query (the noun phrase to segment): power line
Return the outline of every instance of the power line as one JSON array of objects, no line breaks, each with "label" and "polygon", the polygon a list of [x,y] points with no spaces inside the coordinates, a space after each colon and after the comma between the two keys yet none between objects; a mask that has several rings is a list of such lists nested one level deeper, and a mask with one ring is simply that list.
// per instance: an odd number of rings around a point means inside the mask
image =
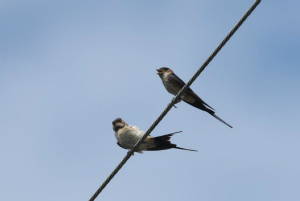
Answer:
[{"label": "power line", "polygon": [[219,45],[214,51],[193,76],[171,101],[166,108],[145,133],[143,137],[137,142],[131,150],[127,152],[127,154],[119,164],[103,183],[90,199],[89,201],[94,201],[97,197],[110,181],[118,172],[127,161],[132,155],[136,149],[146,138],[154,129],[169,111],[172,107],[179,99],[181,96],[195,80],[217,54],[227,42],[249,16],[259,4],[262,0],[256,0],[256,1],[249,9],[239,21],[235,26],[223,40]]}]

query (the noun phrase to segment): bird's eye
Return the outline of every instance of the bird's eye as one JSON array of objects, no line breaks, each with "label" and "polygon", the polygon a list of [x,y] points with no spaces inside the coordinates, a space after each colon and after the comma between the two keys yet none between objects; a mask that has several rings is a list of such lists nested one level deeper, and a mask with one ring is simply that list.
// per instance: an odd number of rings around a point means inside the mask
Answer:
[{"label": "bird's eye", "polygon": [[121,120],[117,121],[120,123],[123,121]]}]

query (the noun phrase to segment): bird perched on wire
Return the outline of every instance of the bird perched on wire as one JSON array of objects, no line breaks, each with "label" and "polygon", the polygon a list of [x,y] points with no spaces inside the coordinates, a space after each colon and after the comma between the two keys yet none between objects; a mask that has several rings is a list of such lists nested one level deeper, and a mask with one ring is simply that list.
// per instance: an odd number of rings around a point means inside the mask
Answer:
[{"label": "bird perched on wire", "polygon": [[[161,79],[163,84],[168,92],[176,96],[181,89],[182,89],[185,84],[170,68],[164,67],[159,68],[161,69],[157,69],[158,73],[157,73]],[[215,112],[213,108],[206,103],[195,93],[194,93],[192,89],[188,88],[186,92],[180,97],[183,101],[199,109],[207,112],[214,117],[223,123],[231,128],[233,127],[227,123],[215,114]]]},{"label": "bird perched on wire", "polygon": [[[136,126],[132,126],[127,124],[125,121],[120,118],[116,118],[112,123],[113,127],[113,129],[115,132],[115,136],[117,140],[117,144],[121,147],[125,149],[132,149],[134,145],[138,142],[138,140],[142,138],[145,132]],[[178,149],[192,151],[196,151],[198,150],[187,149],[179,147],[178,148],[176,144],[172,144],[170,141],[171,136],[175,135],[174,134],[182,132],[183,131],[178,131],[180,132],[176,132],[161,136],[156,137],[148,136],[147,137],[144,142],[142,142],[138,148],[137,147],[136,152],[142,153],[142,151],[157,151],[170,149],[175,148],[173,149]]]}]

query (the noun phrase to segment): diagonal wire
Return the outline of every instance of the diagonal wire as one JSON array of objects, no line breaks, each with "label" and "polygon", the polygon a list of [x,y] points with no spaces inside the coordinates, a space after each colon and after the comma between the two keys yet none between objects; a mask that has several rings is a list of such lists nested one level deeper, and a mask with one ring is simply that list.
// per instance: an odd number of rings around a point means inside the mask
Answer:
[{"label": "diagonal wire", "polygon": [[259,4],[262,0],[256,0],[256,1],[249,9],[235,26],[223,40],[219,45],[214,51],[193,76],[171,101],[166,108],[162,113],[155,121],[146,132],[142,138],[137,142],[131,150],[127,152],[127,154],[119,164],[103,183],[90,199],[89,201],[94,201],[96,198],[106,186],[122,167],[132,155],[136,149],[146,138],[159,123],[169,111],[175,103],[179,100],[181,96],[189,87],[206,67],[233,35],[248,17],[252,12]]}]

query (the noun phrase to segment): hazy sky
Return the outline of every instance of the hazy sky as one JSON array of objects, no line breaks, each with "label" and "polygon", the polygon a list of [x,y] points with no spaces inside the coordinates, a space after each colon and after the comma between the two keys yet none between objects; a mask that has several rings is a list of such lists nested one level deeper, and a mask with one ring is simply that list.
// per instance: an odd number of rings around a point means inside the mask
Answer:
[{"label": "hazy sky", "polygon": [[[251,5],[255,1],[183,1],[173,0],[131,1],[76,1],[0,0],[0,190],[0,200],[34,200],[53,201],[68,200],[77,201],[88,200],[126,154],[127,151],[117,146],[111,122],[121,116],[129,125],[136,125],[146,131],[173,97],[165,90],[155,69],[165,66],[172,68],[184,81],[188,81]],[[168,113],[151,135],[157,136],[180,130],[184,132],[174,136],[171,141],[182,147],[199,150],[195,152],[176,150],[135,154],[101,193],[97,200],[116,201],[120,200],[167,201],[197,200],[214,201],[300,201],[300,67],[300,1],[268,1],[264,0],[191,87],[199,96],[216,110],[216,114],[234,127],[231,129],[204,112],[181,102]]]}]

